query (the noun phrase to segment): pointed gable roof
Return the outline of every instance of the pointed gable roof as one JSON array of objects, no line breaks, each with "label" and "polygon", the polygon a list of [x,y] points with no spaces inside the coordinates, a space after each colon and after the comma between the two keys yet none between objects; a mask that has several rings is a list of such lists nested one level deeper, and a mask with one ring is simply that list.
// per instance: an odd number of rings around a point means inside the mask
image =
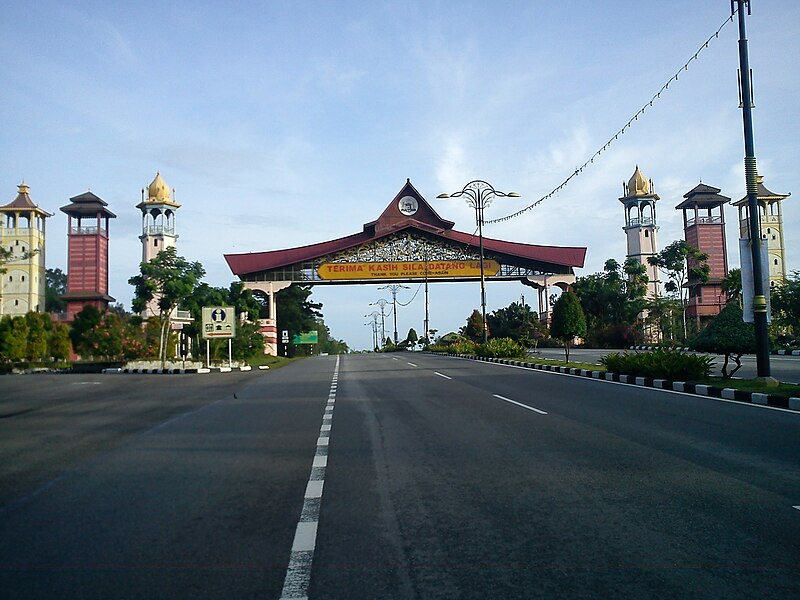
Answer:
[{"label": "pointed gable roof", "polygon": [[[225,254],[224,258],[233,273],[242,278],[258,273],[310,261],[339,252],[401,232],[421,231],[441,240],[478,248],[478,236],[453,229],[455,223],[441,218],[408,180],[376,220],[364,224],[363,231],[336,239],[300,247],[253,253]],[[568,269],[584,266],[586,247],[563,247],[526,244],[483,237],[484,247],[487,252],[503,255],[512,263],[536,263],[540,268]]]},{"label": "pointed gable roof", "polygon": [[106,208],[109,204],[90,191],[70,198],[70,204],[64,206],[59,209],[68,215],[77,216],[96,216],[98,213],[109,218],[116,218],[116,215]]},{"label": "pointed gable roof", "polygon": [[18,187],[18,194],[16,198],[8,204],[0,206],[0,210],[4,209],[15,210],[30,210],[38,213],[44,216],[49,217],[53,215],[42,209],[35,204],[30,197],[29,192],[29,186],[23,182]]},{"label": "pointed gable roof", "polygon": [[682,196],[686,199],[678,205],[677,204],[676,209],[694,208],[696,206],[700,208],[715,208],[724,204],[730,202],[730,198],[720,194],[721,189],[701,183]]},{"label": "pointed gable roof", "polygon": [[442,232],[453,228],[454,222],[442,219],[410,182],[408,178],[406,183],[403,187],[387,206],[377,220],[364,224],[364,231],[376,235],[381,235],[401,229],[411,224],[423,229]]},{"label": "pointed gable roof", "polygon": [[[781,201],[789,197],[792,193],[782,194],[773,192],[767,188],[763,183],[763,175],[757,175],[757,200],[763,203],[771,201]],[[736,206],[746,206],[748,202],[748,196],[746,195],[738,201],[731,203]]]}]

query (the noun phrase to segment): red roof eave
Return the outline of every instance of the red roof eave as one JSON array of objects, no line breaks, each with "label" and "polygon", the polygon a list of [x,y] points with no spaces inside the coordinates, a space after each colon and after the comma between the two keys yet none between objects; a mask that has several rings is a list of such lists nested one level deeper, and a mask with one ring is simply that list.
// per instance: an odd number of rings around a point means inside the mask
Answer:
[{"label": "red roof eave", "polygon": [[[406,229],[417,229],[457,243],[477,246],[478,240],[477,236],[453,230],[436,231],[429,227],[421,227],[414,225],[408,225],[376,236],[366,232],[362,232],[334,240],[295,248],[264,252],[223,255],[234,275],[241,277],[252,273],[261,272],[316,259],[323,256],[349,249],[364,243],[377,240]],[[484,238],[484,248],[490,252],[500,253],[526,260],[543,262],[570,267],[584,267],[586,247],[565,247],[534,245]]]}]

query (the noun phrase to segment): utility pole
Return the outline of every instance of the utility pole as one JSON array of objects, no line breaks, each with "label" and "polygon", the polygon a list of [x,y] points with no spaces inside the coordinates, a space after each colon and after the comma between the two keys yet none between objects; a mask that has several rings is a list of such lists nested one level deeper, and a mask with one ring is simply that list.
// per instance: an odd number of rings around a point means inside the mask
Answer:
[{"label": "utility pole", "polygon": [[756,159],[755,155],[752,116],[753,98],[745,20],[745,6],[748,14],[751,14],[751,0],[731,0],[732,14],[735,10],[734,4],[738,5],[739,41],[738,40],[741,86],[741,107],[743,111],[743,119],[745,154],[745,174],[749,217],[748,221],[754,284],[754,294],[753,305],[756,342],[757,374],[759,379],[771,380],[767,315],[767,306],[763,281],[761,230],[757,196],[758,192]]}]

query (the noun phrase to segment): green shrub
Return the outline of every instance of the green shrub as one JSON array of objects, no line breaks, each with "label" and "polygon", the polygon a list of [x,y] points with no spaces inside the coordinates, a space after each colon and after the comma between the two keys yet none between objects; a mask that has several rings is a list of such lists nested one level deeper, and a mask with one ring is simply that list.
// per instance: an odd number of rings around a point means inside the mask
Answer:
[{"label": "green shrub", "polygon": [[710,376],[713,358],[707,356],[694,354],[672,349],[661,348],[651,352],[633,353],[613,353],[602,357],[600,361],[606,368],[610,372],[657,379],[680,380],[701,380]]},{"label": "green shrub", "polygon": [[464,338],[459,340],[458,340],[450,345],[447,351],[453,354],[475,354],[476,352],[477,344],[470,340]]},{"label": "green shrub", "polygon": [[480,356],[498,358],[517,358],[526,356],[526,348],[521,344],[509,338],[493,338],[485,344],[481,344],[476,347],[475,352]]}]

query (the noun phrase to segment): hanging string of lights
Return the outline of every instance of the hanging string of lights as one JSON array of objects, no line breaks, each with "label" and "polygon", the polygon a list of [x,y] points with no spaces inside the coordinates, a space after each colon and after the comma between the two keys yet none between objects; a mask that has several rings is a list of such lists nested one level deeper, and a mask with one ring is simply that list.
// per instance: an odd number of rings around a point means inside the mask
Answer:
[{"label": "hanging string of lights", "polygon": [[690,64],[698,59],[701,53],[708,48],[710,43],[717,38],[726,25],[734,20],[738,7],[724,23],[716,30],[683,66],[661,88],[636,114],[599,149],[585,162],[574,170],[560,185],[533,203],[524,208],[506,216],[491,220],[486,220],[483,224],[491,224],[511,220],[534,208],[546,200],[556,195],[563,189],[576,177],[586,169],[622,135],[645,113],[646,109],[652,107],[657,100],[668,90],[671,83],[678,81],[680,73],[688,70]]}]

